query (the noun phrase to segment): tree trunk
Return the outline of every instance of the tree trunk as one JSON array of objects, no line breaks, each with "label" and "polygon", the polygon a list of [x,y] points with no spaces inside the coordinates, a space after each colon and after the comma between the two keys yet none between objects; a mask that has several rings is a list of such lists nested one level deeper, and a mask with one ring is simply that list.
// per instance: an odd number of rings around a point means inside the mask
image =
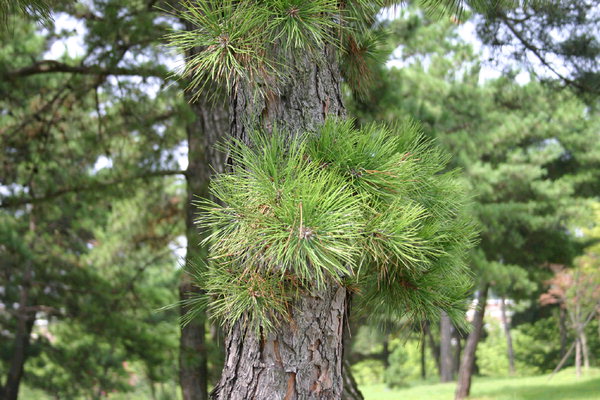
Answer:
[{"label": "tree trunk", "polygon": [[[225,106],[221,104],[208,104],[205,98],[201,97],[196,101],[190,104],[194,117],[193,121],[189,122],[186,128],[188,145],[188,166],[186,172],[187,193],[186,210],[186,237],[187,241],[186,266],[204,262],[207,256],[207,250],[199,245],[204,233],[197,230],[194,224],[196,212],[192,202],[195,196],[205,197],[209,195],[208,188],[211,175],[214,171],[219,172],[223,171],[225,160],[225,155],[215,149],[217,142],[226,136],[228,129],[228,114]],[[201,316],[180,329],[179,379],[183,400],[203,400],[208,399],[208,378],[207,355],[205,332],[206,317]],[[184,272],[181,278],[179,290],[180,300],[184,301],[191,297],[197,296],[200,290],[192,281],[190,275]],[[180,311],[182,315],[188,311],[186,307],[182,307]],[[186,93],[186,100],[191,101],[191,93]]]},{"label": "tree trunk", "polygon": [[590,365],[589,360],[589,354],[587,342],[587,337],[585,333],[585,331],[583,327],[581,327],[580,332],[580,339],[583,358],[583,364],[585,371],[589,370]]},{"label": "tree trunk", "polygon": [[579,335],[576,337],[575,348],[575,358],[576,376],[579,377],[581,376],[581,339]]},{"label": "tree trunk", "polygon": [[567,320],[567,316],[566,311],[561,304],[559,307],[559,320],[560,342],[560,356],[563,358],[566,352],[567,342],[567,325],[566,327]]},{"label": "tree trunk", "polygon": [[30,339],[35,319],[34,317],[30,316],[26,309],[29,302],[29,286],[31,278],[31,271],[29,266],[27,266],[21,286],[20,293],[16,332],[14,340],[14,346],[5,384],[2,390],[2,400],[17,400],[21,381],[23,375],[25,362],[27,358],[27,351],[30,343]]},{"label": "tree trunk", "polygon": [[423,380],[425,380],[427,376],[426,371],[426,339],[424,335],[422,335],[421,339],[420,358],[421,378]]},{"label": "tree trunk", "polygon": [[502,295],[500,304],[501,308],[501,317],[507,343],[507,353],[509,364],[509,374],[514,376],[515,372],[515,360],[513,348],[512,339],[509,322],[507,317],[505,299]]},{"label": "tree trunk", "polygon": [[455,395],[455,400],[462,400],[469,396],[475,360],[476,349],[482,332],[485,310],[489,286],[486,282],[479,291],[477,297],[477,308],[475,311],[473,319],[473,328],[469,335],[464,349],[458,376],[458,380]]},{"label": "tree trunk", "polygon": [[[226,349],[225,363],[221,378],[211,395],[214,400],[270,399],[301,400],[322,399],[340,400],[343,393],[343,334],[347,316],[348,290],[330,282],[326,288],[300,294],[291,306],[292,321],[282,321],[277,330],[267,334],[251,331],[240,321],[232,327],[225,341]],[[342,116],[346,113],[341,99],[339,70],[331,49],[324,49],[324,61],[316,65],[307,54],[287,57],[290,79],[276,89],[265,86],[266,96],[259,96],[244,84],[238,84],[231,97],[230,120],[231,132],[233,136],[247,143],[249,139],[248,131],[258,124],[268,132],[276,125],[291,135],[312,131],[323,123],[327,115]]]},{"label": "tree trunk", "polygon": [[[350,360],[352,355],[351,348],[351,344],[352,332],[356,331],[358,327],[357,321],[353,319],[349,319],[345,325],[344,330],[344,334],[343,345],[345,350],[344,353],[344,357],[342,369],[344,389],[343,390],[342,400],[365,400],[352,373]],[[347,308],[347,315],[350,315],[351,299]]]},{"label": "tree trunk", "polygon": [[29,318],[25,321],[20,321],[14,343],[14,347],[5,385],[3,389],[2,400],[17,400],[21,381],[23,375],[25,362],[27,358],[27,350],[29,346],[31,333],[34,323],[34,318]]},{"label": "tree trunk", "polygon": [[445,312],[442,311],[440,321],[440,378],[441,382],[449,382],[453,380],[453,369],[452,346],[452,333],[453,327],[449,317]]},{"label": "tree trunk", "polygon": [[455,333],[454,337],[456,341],[456,343],[453,360],[453,374],[457,373],[460,367],[460,361],[462,352],[462,348],[461,333],[457,330],[459,329],[454,329],[454,333]]},{"label": "tree trunk", "polygon": [[390,365],[389,356],[390,358],[389,341],[388,334],[386,333],[383,341],[382,352],[382,358],[384,365],[384,369],[388,369]]},{"label": "tree trunk", "polygon": [[331,287],[313,295],[304,294],[292,309],[292,322],[282,324],[278,331],[263,335],[250,330],[240,321],[233,327],[226,340],[226,359],[221,379],[211,395],[213,399],[242,400],[250,399],[265,400],[327,399],[336,400],[341,399],[344,385],[342,377],[343,343],[343,333],[348,294],[344,287]]},{"label": "tree trunk", "polygon": [[343,374],[344,386],[343,391],[342,400],[364,400],[362,393],[358,388],[358,386],[351,372],[351,366],[347,358],[343,363]]},{"label": "tree trunk", "polygon": [[440,357],[440,353],[439,346],[435,342],[435,340],[431,331],[430,324],[428,320],[424,325],[424,329],[429,341],[429,348],[430,346],[432,356],[439,374],[441,374]]},{"label": "tree trunk", "polygon": [[[6,381],[4,387],[0,387],[1,400],[17,400],[21,381],[24,371],[24,366],[28,355],[27,352],[30,344],[31,334],[35,321],[35,313],[32,314],[26,309],[32,300],[30,290],[32,281],[34,274],[32,270],[32,262],[29,260],[25,262],[22,281],[21,281],[19,297],[19,307],[17,310],[17,320],[16,331],[12,356],[8,368]],[[34,214],[37,208],[32,207],[29,216],[29,231],[35,234],[36,224]],[[33,193],[33,185],[30,180],[29,185],[30,192]],[[35,246],[32,243],[33,251]]]}]

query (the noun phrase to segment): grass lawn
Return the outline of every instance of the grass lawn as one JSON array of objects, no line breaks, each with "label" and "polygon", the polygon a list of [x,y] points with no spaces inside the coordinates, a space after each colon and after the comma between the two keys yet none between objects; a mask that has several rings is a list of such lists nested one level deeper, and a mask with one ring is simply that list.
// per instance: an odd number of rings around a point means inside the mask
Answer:
[{"label": "grass lawn", "polygon": [[[560,372],[548,382],[548,375],[531,377],[499,378],[475,378],[472,385],[471,400],[600,400],[600,369],[592,369],[586,374],[580,378],[576,378],[574,369],[570,368]],[[423,384],[396,390],[387,389],[384,385],[367,385],[360,387],[366,400],[453,400],[455,386],[454,382],[446,384]]]}]

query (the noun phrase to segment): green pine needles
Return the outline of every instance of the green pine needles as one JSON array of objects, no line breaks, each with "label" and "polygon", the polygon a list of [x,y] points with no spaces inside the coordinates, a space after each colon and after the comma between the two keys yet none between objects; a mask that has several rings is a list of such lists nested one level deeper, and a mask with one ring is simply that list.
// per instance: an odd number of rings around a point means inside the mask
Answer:
[{"label": "green pine needles", "polygon": [[327,285],[344,285],[356,292],[357,299],[364,308],[391,316],[431,319],[443,309],[459,321],[470,282],[463,260],[465,252],[473,243],[475,232],[472,221],[465,212],[465,196],[457,173],[444,171],[449,158],[422,136],[417,125],[409,123],[393,128],[375,124],[356,130],[352,122],[330,119],[316,132],[294,137],[276,130],[270,134],[254,132],[251,147],[235,141],[229,147],[235,165],[230,173],[221,174],[211,183],[211,191],[216,201],[199,200],[200,215],[197,221],[201,228],[209,230],[210,263],[197,274],[197,282],[211,299],[207,302],[211,315],[227,327],[242,319],[254,328],[274,329],[278,322],[288,317],[293,300],[298,294],[321,289]]},{"label": "green pine needles", "polygon": [[[197,96],[204,92],[208,83],[217,82],[229,90],[235,90],[240,82],[247,83],[260,94],[265,95],[265,86],[276,91],[277,84],[285,81],[288,76],[290,54],[295,53],[310,57],[312,61],[322,62],[321,50],[327,46],[337,49],[336,54],[344,58],[344,63],[354,75],[347,80],[351,84],[357,82],[358,74],[368,75],[371,71],[367,67],[375,56],[381,53],[378,49],[385,41],[384,36],[371,34],[370,29],[377,11],[383,5],[383,1],[357,0],[342,2],[331,0],[252,0],[244,1],[222,0],[185,0],[180,3],[181,8],[172,8],[171,13],[197,29],[190,30],[175,30],[165,38],[173,47],[186,54],[193,53],[186,61],[181,77],[189,79],[189,88]],[[385,61],[378,55],[377,60]]]}]

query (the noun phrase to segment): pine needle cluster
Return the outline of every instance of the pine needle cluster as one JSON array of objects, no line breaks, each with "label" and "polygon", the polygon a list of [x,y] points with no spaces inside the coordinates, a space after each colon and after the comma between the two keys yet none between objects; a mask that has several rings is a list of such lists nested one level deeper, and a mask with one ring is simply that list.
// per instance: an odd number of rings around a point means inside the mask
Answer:
[{"label": "pine needle cluster", "polygon": [[361,73],[364,78],[370,73],[369,65],[376,59],[383,63],[385,54],[378,50],[385,40],[384,36],[371,33],[371,28],[378,10],[384,5],[385,1],[353,0],[342,2],[331,0],[251,0],[245,1],[223,0],[183,0],[180,8],[171,10],[173,14],[197,29],[191,30],[175,30],[165,38],[174,48],[187,53],[194,48],[194,55],[186,61],[181,75],[190,81],[189,87],[198,95],[205,89],[208,82],[220,82],[229,90],[234,90],[241,81],[263,94],[265,85],[273,90],[288,77],[287,65],[292,53],[310,57],[313,62],[322,62],[320,49],[328,46],[337,49],[336,54],[344,59],[343,63],[351,74],[347,81],[352,85],[357,82]]},{"label": "pine needle cluster", "polygon": [[454,316],[464,308],[464,299],[470,283],[463,260],[465,251],[472,245],[475,234],[473,224],[465,211],[465,196],[456,172],[443,170],[449,158],[423,137],[417,124],[409,123],[391,128],[377,123],[357,130],[351,121],[329,119],[318,131],[291,138],[287,132],[253,133],[250,147],[237,141],[229,145],[235,166],[231,172],[219,175],[211,184],[211,192],[216,201],[198,200],[200,214],[197,223],[209,232],[210,262],[197,276],[197,282],[211,299],[207,304],[213,317],[229,327],[242,318],[253,327],[274,328],[278,321],[287,317],[294,298],[299,294],[321,289],[326,285],[345,285],[356,292],[359,302],[368,310],[399,317],[432,318],[443,310]]}]

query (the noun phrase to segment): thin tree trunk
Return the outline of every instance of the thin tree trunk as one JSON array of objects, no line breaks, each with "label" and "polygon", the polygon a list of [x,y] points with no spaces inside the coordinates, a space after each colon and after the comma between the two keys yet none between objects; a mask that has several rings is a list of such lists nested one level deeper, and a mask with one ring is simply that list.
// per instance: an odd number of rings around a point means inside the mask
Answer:
[{"label": "thin tree trunk", "polygon": [[17,332],[15,336],[13,352],[5,384],[3,390],[3,395],[1,398],[4,400],[17,400],[21,381],[23,375],[25,362],[27,358],[27,350],[30,344],[30,339],[31,333],[34,323],[34,318],[25,317],[19,317]]},{"label": "thin tree trunk", "polygon": [[424,325],[424,330],[427,337],[429,341],[429,346],[431,350],[431,353],[435,363],[438,374],[441,374],[440,358],[440,354],[439,347],[435,342],[435,340],[431,331],[430,324],[428,320]]},{"label": "thin tree trunk", "polygon": [[[344,357],[342,369],[343,377],[343,386],[344,384],[342,400],[365,400],[352,373],[350,360],[352,355],[351,352],[351,344],[352,332],[355,332],[359,325],[358,325],[356,320],[351,319],[345,324],[344,331],[344,337],[343,341],[344,351]],[[350,314],[351,302],[351,298],[349,301],[350,304],[347,308],[348,315]]]},{"label": "thin tree trunk", "polygon": [[587,342],[587,337],[583,328],[584,327],[581,327],[580,332],[580,336],[581,346],[583,358],[583,364],[585,371],[589,370],[590,365],[589,360],[589,354]]},{"label": "thin tree trunk", "polygon": [[[30,290],[33,274],[31,261],[27,260],[24,266],[23,277],[20,285],[19,302],[19,307],[17,310],[17,322],[12,355],[8,369],[5,385],[0,388],[1,400],[17,400],[21,381],[23,376],[25,363],[28,355],[27,352],[30,344],[31,334],[35,320],[35,314],[31,315],[26,309],[30,303]],[[29,231],[34,233],[36,226],[34,214],[35,209],[31,208],[29,218]],[[31,181],[29,185],[31,193],[33,188]]]},{"label": "thin tree trunk", "polygon": [[456,341],[455,352],[454,350],[453,361],[453,374],[457,373],[460,367],[460,361],[462,352],[462,348],[461,333],[457,330],[459,329],[454,329],[454,333],[455,333],[454,337]]},{"label": "thin tree trunk", "polygon": [[471,383],[475,361],[476,350],[482,331],[486,304],[489,286],[486,282],[479,291],[477,297],[477,308],[475,311],[473,319],[473,328],[469,335],[463,352],[455,395],[455,400],[463,400],[469,395],[470,391]]},{"label": "thin tree trunk", "polygon": [[351,372],[351,366],[347,358],[343,363],[343,372],[344,386],[342,400],[364,400],[362,393],[358,388],[358,385]]},{"label": "thin tree trunk", "polygon": [[[186,128],[188,145],[188,165],[186,173],[187,192],[186,211],[186,237],[187,241],[186,266],[204,263],[207,256],[207,250],[199,245],[204,233],[197,230],[194,224],[196,212],[192,202],[195,197],[207,197],[209,182],[213,171],[219,172],[223,170],[225,162],[225,156],[214,148],[217,142],[225,137],[228,131],[228,114],[224,104],[208,104],[205,98],[201,97],[196,101],[190,104],[194,117],[193,121],[189,122]],[[206,323],[204,316],[200,317],[181,328],[179,363],[179,379],[183,400],[203,400],[208,399],[208,375],[205,327]],[[190,297],[197,296],[200,290],[192,281],[190,275],[184,272],[181,278],[179,290],[180,300],[184,301]],[[188,311],[186,307],[182,307],[180,311],[183,315]],[[186,98],[191,103],[191,93],[187,93]],[[188,57],[194,53],[190,52]]]},{"label": "thin tree trunk", "polygon": [[383,342],[382,353],[382,357],[384,365],[384,369],[388,369],[390,365],[389,359],[390,355],[389,346],[389,340],[388,335],[386,332]]},{"label": "thin tree trunk", "polygon": [[[575,340],[562,358],[557,366],[549,377],[548,380],[552,379],[552,378],[562,367],[565,363],[568,357],[569,357],[573,350],[576,346],[577,340]],[[584,322],[583,320],[582,329],[584,329],[589,324],[593,317],[595,313],[595,311],[591,311],[588,315]]]},{"label": "thin tree trunk", "polygon": [[581,377],[581,340],[580,336],[577,336],[575,344],[575,359],[576,375],[577,377]]},{"label": "thin tree trunk", "polygon": [[566,354],[567,340],[567,325],[566,327],[567,319],[567,314],[565,310],[561,304],[559,307],[559,320],[560,342],[560,355],[562,358]]},{"label": "thin tree trunk", "polygon": [[[325,288],[299,294],[298,298],[291,307],[291,321],[282,321],[277,331],[266,334],[249,330],[241,321],[232,327],[225,341],[226,351],[225,363],[221,378],[211,395],[214,400],[270,399],[300,400],[340,400],[343,393],[343,335],[348,309],[348,290],[330,281]],[[276,124],[291,134],[301,134],[312,131],[322,124],[328,114],[342,117],[345,113],[341,98],[339,69],[330,49],[325,49],[324,62],[316,65],[307,54],[288,57],[290,81],[262,97],[240,83],[231,97],[231,132],[233,136],[245,142],[249,141],[248,129],[258,124],[268,132]]]},{"label": "thin tree trunk", "polygon": [[420,358],[421,375],[421,379],[424,380],[427,378],[426,367],[426,340],[425,335],[422,335],[421,339]]},{"label": "thin tree trunk", "polygon": [[514,375],[516,371],[515,370],[515,361],[512,341],[512,337],[510,327],[507,316],[506,309],[506,301],[504,296],[502,296],[500,305],[501,307],[501,317],[506,339],[507,345],[507,353],[509,364],[509,374]]},{"label": "thin tree trunk", "polygon": [[452,336],[452,332],[453,328],[450,319],[446,313],[442,311],[440,321],[440,364],[441,368],[440,373],[440,378],[441,382],[449,382],[453,380]]}]

